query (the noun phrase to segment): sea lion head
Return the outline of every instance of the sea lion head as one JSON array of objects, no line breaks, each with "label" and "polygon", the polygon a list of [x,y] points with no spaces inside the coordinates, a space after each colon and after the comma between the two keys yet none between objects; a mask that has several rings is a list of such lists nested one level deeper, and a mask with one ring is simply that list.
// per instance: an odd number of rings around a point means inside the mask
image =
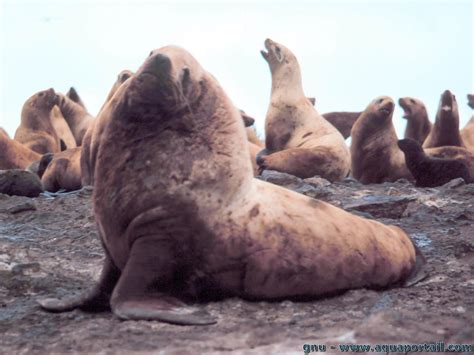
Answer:
[{"label": "sea lion head", "polygon": [[282,45],[267,38],[264,43],[265,47],[267,51],[261,50],[262,57],[266,60],[269,65],[272,74],[274,74],[285,70],[285,68],[291,68],[297,60],[295,56],[289,49]]},{"label": "sea lion head", "polygon": [[382,122],[386,122],[387,120],[391,120],[394,110],[395,105],[393,100],[387,96],[380,96],[375,99],[371,102],[366,110],[370,112],[372,117],[378,121]]},{"label": "sea lion head", "polygon": [[422,146],[416,141],[412,139],[401,139],[403,140],[398,140],[398,147],[407,155],[419,154],[424,152]]},{"label": "sea lion head", "polygon": [[474,94],[467,94],[468,104],[473,110],[474,108]]},{"label": "sea lion head", "polygon": [[[459,121],[458,105],[454,94],[450,90],[445,90],[441,96],[436,119],[437,121],[441,120],[442,121],[449,120],[453,119]],[[459,125],[459,122],[456,123]]]},{"label": "sea lion head", "polygon": [[402,97],[404,98],[400,98],[398,102],[404,111],[404,115],[402,117],[406,119],[410,119],[414,117],[420,113],[426,112],[426,109],[424,104],[422,101],[415,98],[409,97]]},{"label": "sea lion head", "polygon": [[46,90],[40,91],[35,94],[28,99],[25,103],[24,108],[29,109],[42,110],[50,111],[53,107],[59,103],[59,98],[55,92],[53,88],[51,88]]},{"label": "sea lion head", "polygon": [[199,98],[203,90],[202,80],[205,74],[201,67],[192,55],[188,52],[178,47],[172,46],[167,46],[159,49],[151,51],[148,57],[133,77],[129,86],[129,91],[130,96],[128,100],[137,101],[144,104],[154,104],[162,114],[174,114],[179,111],[191,107]]}]

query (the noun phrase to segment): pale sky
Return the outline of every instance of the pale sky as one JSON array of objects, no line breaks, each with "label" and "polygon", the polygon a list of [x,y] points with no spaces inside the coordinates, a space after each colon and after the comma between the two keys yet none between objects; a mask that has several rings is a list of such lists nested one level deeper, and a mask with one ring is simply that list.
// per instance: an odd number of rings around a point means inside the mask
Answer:
[{"label": "pale sky", "polygon": [[[372,99],[380,95],[389,95],[395,100],[405,95],[423,99],[433,122],[441,93],[447,88],[454,92],[459,104],[462,127],[474,113],[467,105],[466,93],[474,93],[474,1],[434,1],[424,0],[390,1],[283,1],[268,0],[256,1],[108,1],[50,0],[40,1],[2,0],[0,10],[1,39],[0,46],[0,124],[12,137],[19,123],[22,105],[34,92],[51,87],[65,93],[71,85],[77,89],[90,112],[96,115],[118,73],[123,69],[137,70],[151,50],[169,44],[179,45],[190,51],[205,68],[217,78],[235,104],[257,119],[257,130],[262,133],[270,94],[271,78],[268,66],[259,53],[266,37],[286,45],[297,57],[300,63],[306,96],[316,96],[318,112],[363,110]],[[401,108],[397,106],[393,119],[399,136],[403,135],[405,125]]]}]

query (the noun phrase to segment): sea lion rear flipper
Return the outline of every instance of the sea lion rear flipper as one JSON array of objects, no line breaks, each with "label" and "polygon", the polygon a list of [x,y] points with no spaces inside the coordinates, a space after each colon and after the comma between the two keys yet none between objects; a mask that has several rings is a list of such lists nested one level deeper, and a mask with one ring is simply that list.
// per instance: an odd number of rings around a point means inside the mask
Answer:
[{"label": "sea lion rear flipper", "polygon": [[[129,258],[111,298],[111,305],[113,313],[122,319],[143,320],[156,320],[173,324],[184,325],[207,325],[216,323],[216,319],[204,310],[195,307],[191,307],[174,297],[163,293],[163,291],[168,293],[174,281],[176,258],[172,241],[164,239],[155,235],[138,237],[133,243]],[[134,231],[140,233],[140,225]]]},{"label": "sea lion rear flipper", "polygon": [[403,287],[410,287],[414,285],[428,277],[430,275],[426,269],[426,259],[419,248],[418,248],[414,242],[413,243],[415,249],[416,257],[414,268],[411,273],[408,277],[403,283]]},{"label": "sea lion rear flipper", "polygon": [[108,255],[106,255],[100,279],[97,285],[87,294],[63,300],[53,298],[39,299],[37,301],[44,310],[55,313],[60,312],[66,312],[71,311],[77,308],[89,312],[98,312],[110,309],[110,305],[109,301],[113,290],[120,276],[120,271],[113,263]]}]

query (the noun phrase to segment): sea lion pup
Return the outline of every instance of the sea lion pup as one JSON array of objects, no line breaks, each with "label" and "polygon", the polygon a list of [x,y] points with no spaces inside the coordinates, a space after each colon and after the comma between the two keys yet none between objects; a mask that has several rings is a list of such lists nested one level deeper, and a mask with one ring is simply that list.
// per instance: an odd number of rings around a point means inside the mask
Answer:
[{"label": "sea lion pup", "polygon": [[398,145],[405,155],[406,164],[416,181],[416,186],[423,187],[434,187],[442,185],[452,180],[453,179],[461,177],[468,183],[473,182],[467,166],[461,161],[454,159],[438,158],[427,156],[424,151],[420,143],[411,139],[398,140]]},{"label": "sea lion pup", "polygon": [[267,38],[264,45],[269,52],[261,51],[263,57],[269,65],[272,77],[271,99],[265,122],[265,130],[266,138],[265,142],[266,150],[263,154],[259,154],[258,162],[261,170],[269,169],[287,173],[303,178],[307,178],[318,175],[331,181],[342,180],[350,171],[350,154],[343,137],[337,129],[320,115],[303,93],[300,69],[297,59],[292,52],[285,47]]},{"label": "sea lion pup", "polygon": [[445,90],[441,97],[436,117],[435,122],[428,136],[423,144],[423,148],[429,148],[445,146],[456,146],[465,147],[460,134],[459,127],[459,118],[458,105],[454,95],[449,90]]},{"label": "sea lion pup", "polygon": [[362,113],[357,120],[354,125],[351,132],[352,140],[351,144],[352,174],[354,178],[364,184],[374,183],[391,182],[401,178],[405,178],[409,180],[414,180],[405,163],[405,158],[403,153],[397,146],[397,136],[393,125],[392,118],[395,104],[392,99],[386,96],[382,96],[373,100]]},{"label": "sea lion pup", "polygon": [[330,112],[322,114],[323,118],[333,125],[342,135],[346,140],[350,136],[352,128],[355,122],[362,112]]},{"label": "sea lion pup", "polygon": [[41,155],[28,148],[22,144],[10,138],[7,133],[3,128],[0,128],[0,170],[17,169],[25,169],[31,164],[35,161],[41,159]]},{"label": "sea lion pup", "polygon": [[70,88],[66,94],[66,96],[76,103],[83,107],[86,111],[86,106],[74,87],[70,87]]},{"label": "sea lion pup", "polygon": [[24,145],[28,148],[38,153],[43,154],[50,152],[60,152],[60,142],[57,134],[50,120],[50,116],[53,106],[57,104],[58,100],[55,90],[51,89],[41,91],[35,94],[28,99],[23,106],[21,116],[21,122],[15,133],[14,139]]},{"label": "sea lion pup", "polygon": [[47,154],[42,157],[38,171],[38,175],[40,175],[43,186],[46,191],[55,192],[61,189],[68,191],[78,190],[82,187],[81,182],[81,169],[80,165],[81,149],[79,146],[53,155]]},{"label": "sea lion pup", "polygon": [[421,144],[423,143],[430,132],[433,124],[429,121],[428,114],[426,108],[424,104],[421,100],[415,98],[409,97],[400,98],[398,102],[404,111],[404,115],[402,117],[407,120],[407,123],[404,135],[404,138],[409,139],[415,140]]},{"label": "sea lion pup", "polygon": [[104,109],[115,93],[120,86],[133,75],[133,72],[126,70],[122,70],[117,77],[117,78],[109,92],[106,100],[93,123],[87,131],[83,139],[81,158],[81,165],[82,185],[85,186],[94,184],[94,170],[96,157],[101,135],[109,120],[110,113]]},{"label": "sea lion pup", "polygon": [[101,138],[98,156],[93,199],[96,219],[106,254],[103,271],[98,285],[87,296],[67,301],[48,299],[38,301],[48,311],[67,311],[76,308],[95,311],[110,307],[119,318],[157,320],[171,323],[203,325],[216,322],[205,311],[186,305],[183,300],[238,296],[254,300],[272,300],[329,294],[347,289],[364,287],[383,288],[397,283],[417,281],[424,261],[414,244],[402,229],[359,217],[331,205],[266,182],[254,179],[247,149],[247,140],[239,112],[213,77],[205,71],[189,53],[178,47],[168,46],[152,52],[134,76],[125,82],[107,105],[111,119]]},{"label": "sea lion pup", "polygon": [[59,100],[58,105],[63,116],[68,124],[75,139],[77,146],[81,146],[83,138],[88,128],[93,124],[94,118],[80,105],[73,101],[68,97],[62,94],[58,94]]},{"label": "sea lion pup", "polygon": [[75,148],[77,145],[74,137],[69,126],[63,116],[58,106],[54,105],[51,111],[50,118],[53,126],[60,140],[61,151],[68,149]]}]

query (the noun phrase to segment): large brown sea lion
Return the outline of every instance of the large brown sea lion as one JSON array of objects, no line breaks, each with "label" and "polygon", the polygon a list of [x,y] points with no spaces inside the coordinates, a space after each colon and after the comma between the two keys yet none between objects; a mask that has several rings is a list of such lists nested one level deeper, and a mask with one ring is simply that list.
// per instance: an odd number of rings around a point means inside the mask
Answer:
[{"label": "large brown sea lion", "polygon": [[32,163],[37,160],[41,159],[41,155],[28,148],[21,143],[10,138],[7,133],[3,128],[0,128],[0,170],[15,169],[25,169]]},{"label": "large brown sea lion", "polygon": [[110,121],[101,138],[96,168],[94,199],[95,216],[107,257],[99,283],[88,295],[68,301],[49,299],[39,301],[43,308],[52,311],[65,311],[77,308],[95,311],[110,307],[119,318],[158,320],[179,324],[208,324],[216,321],[203,311],[186,305],[183,300],[202,300],[228,296],[268,300],[326,295],[348,289],[365,287],[382,288],[408,280],[417,281],[423,260],[412,241],[400,228],[361,218],[328,204],[253,178],[245,133],[240,114],[213,76],[207,73],[189,53],[177,47],[169,46],[152,52],[135,75],[124,83],[106,105],[110,115]]},{"label": "large brown sea lion", "polygon": [[40,175],[43,186],[46,191],[55,192],[61,189],[68,191],[77,190],[82,187],[81,180],[81,169],[80,165],[81,147],[76,147],[53,155],[50,153],[43,156],[40,162],[40,168],[37,175]]},{"label": "large brown sea lion", "polygon": [[358,117],[360,116],[361,112],[346,112],[342,111],[340,112],[330,112],[322,114],[323,118],[333,125],[342,135],[346,140],[350,136],[351,130]]},{"label": "large brown sea lion", "polygon": [[398,140],[398,145],[405,155],[406,164],[416,181],[416,186],[423,187],[436,187],[444,184],[456,178],[463,178],[468,183],[473,182],[473,178],[470,173],[467,165],[462,160],[443,158],[438,158],[426,155],[420,143],[411,139]]},{"label": "large brown sea lion", "polygon": [[[392,121],[394,103],[390,97],[382,96],[372,101],[354,124],[352,131],[351,157],[352,161],[352,175],[363,184],[389,182],[402,178],[413,181],[414,177],[406,165],[405,156],[397,144],[398,139]],[[444,146],[435,148],[423,149],[429,157],[455,159],[461,161],[468,167],[470,174],[474,175],[474,156],[465,148],[453,146]]]},{"label": "large brown sea lion", "polygon": [[459,118],[458,105],[454,95],[449,90],[445,90],[441,97],[436,117],[435,122],[428,136],[423,144],[423,148],[429,148],[445,146],[456,146],[465,147],[460,134],[459,127]]},{"label": "large brown sea lion", "polygon": [[404,138],[414,140],[422,144],[431,131],[432,124],[429,120],[428,115],[426,108],[424,104],[421,100],[415,98],[409,97],[400,98],[398,102],[404,111],[403,118],[407,120],[407,123],[405,131]]},{"label": "large brown sea lion", "polygon": [[113,97],[118,88],[134,74],[128,70],[122,70],[117,77],[117,78],[109,92],[106,100],[93,124],[89,127],[83,139],[81,158],[81,165],[82,185],[85,186],[94,184],[94,170],[96,157],[101,135],[109,120],[110,115],[107,109],[105,109],[106,105]]},{"label": "large brown sea lion", "polygon": [[392,99],[386,96],[382,96],[373,100],[359,117],[353,127],[351,132],[352,140],[351,145],[352,175],[363,184],[374,183],[380,183],[388,181],[395,181],[401,178],[413,180],[413,178],[405,163],[404,155],[396,144],[398,140],[392,120],[394,108],[394,103]]},{"label": "large brown sea lion", "polygon": [[21,123],[15,133],[14,139],[23,144],[28,148],[38,153],[43,154],[51,152],[60,152],[60,140],[52,124],[50,117],[53,106],[58,103],[58,98],[53,88],[38,92],[28,99],[23,106],[21,116]]},{"label": "large brown sea lion", "polygon": [[58,105],[63,116],[68,124],[75,139],[77,146],[81,146],[83,138],[88,128],[92,125],[94,121],[94,117],[89,114],[84,108],[84,107],[70,99],[70,98],[62,94],[58,94],[59,98],[59,101]]},{"label": "large brown sea lion", "polygon": [[307,178],[318,175],[331,181],[342,180],[350,171],[350,154],[343,137],[339,131],[319,114],[307,98],[303,92],[300,68],[297,60],[293,53],[285,47],[267,38],[264,45],[269,52],[261,51],[262,55],[269,65],[272,77],[271,99],[265,122],[266,148],[265,155],[259,154],[259,165],[261,170],[268,169],[284,172],[303,178]]}]

